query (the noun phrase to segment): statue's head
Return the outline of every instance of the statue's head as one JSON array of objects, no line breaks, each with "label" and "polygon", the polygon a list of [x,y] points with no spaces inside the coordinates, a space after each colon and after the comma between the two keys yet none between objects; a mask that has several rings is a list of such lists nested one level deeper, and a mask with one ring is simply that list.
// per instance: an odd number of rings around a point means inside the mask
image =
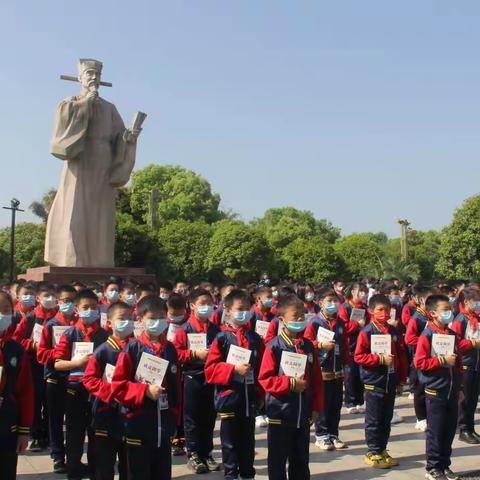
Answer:
[{"label": "statue's head", "polygon": [[79,82],[84,90],[98,90],[100,83],[102,69],[103,65],[101,62],[94,59],[80,59],[78,63],[78,78]]}]

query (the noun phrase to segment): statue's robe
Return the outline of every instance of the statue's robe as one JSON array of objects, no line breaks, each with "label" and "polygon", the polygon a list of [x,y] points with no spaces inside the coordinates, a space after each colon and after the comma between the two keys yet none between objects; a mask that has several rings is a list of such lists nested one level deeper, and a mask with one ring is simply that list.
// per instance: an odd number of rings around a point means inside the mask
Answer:
[{"label": "statue's robe", "polygon": [[83,97],[74,96],[63,100],[57,107],[51,144],[51,154],[65,161],[58,190],[50,210],[47,224],[45,250],[45,261],[52,266],[97,267],[114,267],[114,262],[116,188],[127,183],[135,162],[136,143],[126,143],[123,137],[125,126],[114,105],[100,98],[90,102]]}]

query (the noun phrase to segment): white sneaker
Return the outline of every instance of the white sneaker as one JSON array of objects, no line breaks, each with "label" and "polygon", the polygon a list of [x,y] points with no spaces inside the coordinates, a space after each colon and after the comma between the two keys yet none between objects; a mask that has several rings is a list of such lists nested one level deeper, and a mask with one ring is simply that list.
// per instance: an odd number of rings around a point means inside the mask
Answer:
[{"label": "white sneaker", "polygon": [[427,428],[427,420],[425,419],[423,420],[417,420],[414,428],[422,432],[425,432]]},{"label": "white sneaker", "polygon": [[357,405],[356,408],[357,409],[357,413],[363,414],[367,411],[366,410],[364,405]]},{"label": "white sneaker", "polygon": [[343,449],[347,447],[347,445],[337,437],[333,436],[331,437],[330,437],[334,447],[336,450]]},{"label": "white sneaker", "polygon": [[394,411],[391,422],[391,424],[396,424],[400,423],[404,421],[402,417],[395,411]]},{"label": "white sneaker", "polygon": [[355,414],[359,413],[357,407],[355,406],[351,407],[346,407],[346,413],[349,414]]},{"label": "white sneaker", "polygon": [[408,396],[409,401],[410,400],[414,400],[414,395],[411,391]]},{"label": "white sneaker", "polygon": [[256,427],[261,428],[265,428],[268,426],[268,422],[266,416],[264,415],[258,415],[255,420],[255,423]]},{"label": "white sneaker", "polygon": [[334,450],[334,446],[330,438],[327,436],[328,437],[317,438],[315,445],[316,446],[320,449],[324,451],[329,451]]}]

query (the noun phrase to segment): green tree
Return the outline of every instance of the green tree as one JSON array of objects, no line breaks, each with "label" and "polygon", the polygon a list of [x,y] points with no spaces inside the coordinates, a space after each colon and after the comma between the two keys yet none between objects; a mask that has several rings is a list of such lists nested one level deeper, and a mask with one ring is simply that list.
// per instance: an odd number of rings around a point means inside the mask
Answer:
[{"label": "green tree", "polygon": [[256,279],[264,271],[270,271],[272,264],[271,251],[263,234],[249,225],[237,220],[222,220],[215,225],[215,229],[211,239],[206,262],[207,269],[214,274],[218,272],[226,278],[239,282],[244,282]]},{"label": "green tree", "polygon": [[402,261],[400,258],[384,258],[381,263],[381,267],[376,275],[377,278],[382,278],[386,279],[391,278],[398,278],[403,283],[412,282],[418,280],[420,277],[420,269],[418,265],[414,263]]},{"label": "green tree", "polygon": [[425,231],[418,231],[414,230],[408,234],[407,240],[408,244],[408,262],[418,265],[420,275],[421,279],[429,281],[435,279],[435,267],[439,259],[440,253],[441,233],[433,230]]},{"label": "green tree", "polygon": [[288,266],[288,273],[291,278],[311,282],[321,282],[331,280],[339,276],[343,273],[345,267],[342,258],[338,255],[333,246],[321,237],[316,237],[312,238],[299,238],[290,243],[285,249],[283,256]]},{"label": "green tree", "polygon": [[377,241],[379,237],[375,234],[367,233],[355,233],[344,237],[337,241],[334,246],[336,251],[342,258],[350,275],[358,278],[374,275],[379,270],[382,253],[382,247]]},{"label": "green tree", "polygon": [[29,206],[30,211],[41,219],[45,224],[47,221],[49,212],[57,192],[57,190],[52,188],[47,192],[43,196],[41,201],[36,201],[32,202]]},{"label": "green tree", "polygon": [[[15,265],[14,274],[17,275],[26,272],[27,269],[45,265],[44,258],[45,225],[25,222],[17,224],[15,228]],[[10,251],[10,228],[5,228],[0,231],[0,250],[6,253]]]},{"label": "green tree", "polygon": [[447,279],[462,279],[477,278],[480,273],[480,195],[469,197],[456,211],[453,216],[452,222],[442,231],[438,263],[435,268],[440,276]]},{"label": "green tree", "polygon": [[210,224],[223,216],[218,209],[220,201],[219,195],[212,193],[210,185],[208,181],[196,173],[179,166],[151,164],[133,174],[130,192],[130,202],[132,214],[137,217],[142,219],[144,223],[151,223],[150,214],[151,195],[153,191],[156,197],[154,208],[155,219],[159,226],[165,225],[168,221],[180,219],[191,221],[202,220]]},{"label": "green tree", "polygon": [[210,239],[212,232],[212,226],[202,220],[196,221],[189,221],[180,219],[167,222],[156,234],[156,246],[162,253],[165,263],[163,270],[163,275],[165,278],[176,279],[180,278],[192,281],[203,280],[207,278],[207,274],[205,264],[205,260],[209,247]]}]

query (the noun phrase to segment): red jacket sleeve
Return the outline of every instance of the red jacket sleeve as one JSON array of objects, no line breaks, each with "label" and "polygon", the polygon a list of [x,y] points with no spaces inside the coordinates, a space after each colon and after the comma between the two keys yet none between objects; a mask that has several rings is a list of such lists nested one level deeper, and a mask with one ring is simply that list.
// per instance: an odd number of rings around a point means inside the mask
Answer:
[{"label": "red jacket sleeve", "polygon": [[28,318],[25,316],[23,316],[20,321],[15,330],[12,336],[12,339],[20,343],[24,348],[28,352],[32,351],[34,343],[32,339],[30,338],[31,334],[29,334]]},{"label": "red jacket sleeve", "polygon": [[316,412],[321,412],[324,407],[324,389],[322,373],[318,358],[318,353],[319,352],[315,351],[313,362],[313,378],[309,380],[313,390],[313,397],[312,410]]},{"label": "red jacket sleeve", "polygon": [[409,325],[411,317],[411,313],[410,309],[408,305],[404,305],[402,310],[401,317],[402,322],[405,327],[406,327]]},{"label": "red jacket sleeve", "polygon": [[279,376],[277,373],[278,368],[276,364],[274,355],[271,349],[267,347],[263,356],[259,374],[259,382],[264,391],[276,395],[287,395],[290,391],[290,381],[288,376],[284,375]]},{"label": "red jacket sleeve", "polygon": [[431,357],[430,351],[431,347],[429,340],[426,336],[419,336],[416,351],[414,359],[414,364],[415,368],[425,371],[430,371],[442,368],[442,364],[441,360],[437,357]]},{"label": "red jacket sleeve", "polygon": [[207,382],[213,384],[217,384],[226,386],[231,383],[234,372],[234,365],[226,363],[219,346],[217,340],[214,340],[210,348],[205,367],[205,374]]},{"label": "red jacket sleeve", "polygon": [[134,373],[133,365],[130,354],[127,352],[120,352],[112,380],[112,392],[116,400],[121,404],[129,408],[138,409],[143,406],[145,396],[148,386],[147,384],[131,381],[134,377]]},{"label": "red jacket sleeve", "polygon": [[54,360],[71,360],[71,346],[67,336],[63,333],[60,339],[54,350],[53,355]]},{"label": "red jacket sleeve", "polygon": [[417,323],[414,318],[411,318],[408,323],[406,332],[405,337],[405,342],[408,346],[415,347],[417,346],[419,335],[417,325]]},{"label": "red jacket sleeve", "polygon": [[33,383],[29,355],[25,352],[22,357],[22,361],[17,379],[15,394],[18,406],[18,417],[17,421],[18,425],[18,433],[23,435],[28,435],[33,422],[34,412],[34,396]]},{"label": "red jacket sleeve", "polygon": [[461,321],[455,320],[452,323],[450,328],[456,333],[457,343],[461,353],[467,352],[473,348],[473,345],[472,341],[464,338],[464,334]]},{"label": "red jacket sleeve", "polygon": [[82,382],[88,392],[98,398],[103,402],[109,404],[113,399],[112,386],[107,381],[103,380],[103,373],[106,365],[101,365],[95,355],[92,355],[89,360],[83,377]]},{"label": "red jacket sleeve", "polygon": [[183,328],[179,328],[176,333],[173,343],[177,351],[178,359],[179,363],[182,365],[190,363],[192,359],[192,351],[188,347],[188,338],[187,334]]},{"label": "red jacket sleeve", "polygon": [[273,322],[275,321],[271,320],[265,337],[265,344],[268,344],[271,340],[277,336],[280,320],[277,321],[279,322]]},{"label": "red jacket sleeve", "polygon": [[47,327],[47,325],[44,325],[41,338],[39,343],[37,347],[37,359],[40,364],[47,365],[54,365],[54,349],[52,346],[52,327]]},{"label": "red jacket sleeve", "polygon": [[364,331],[361,331],[358,336],[355,352],[354,358],[355,362],[365,367],[375,367],[379,365],[379,355],[371,353],[369,339],[367,335]]},{"label": "red jacket sleeve", "polygon": [[318,348],[318,344],[317,335],[318,324],[313,323],[313,322],[308,324],[305,330],[304,337],[305,338],[311,341],[315,348]]}]

